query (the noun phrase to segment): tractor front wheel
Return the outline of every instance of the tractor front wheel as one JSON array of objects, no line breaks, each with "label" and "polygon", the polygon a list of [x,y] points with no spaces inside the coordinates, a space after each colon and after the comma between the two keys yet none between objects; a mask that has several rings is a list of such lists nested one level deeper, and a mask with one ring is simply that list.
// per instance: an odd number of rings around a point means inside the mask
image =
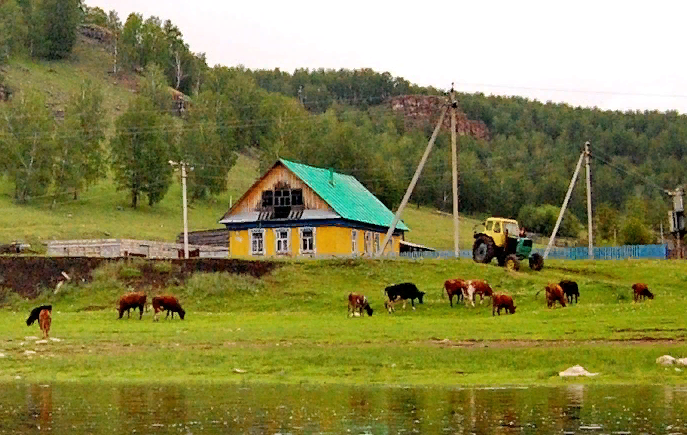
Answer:
[{"label": "tractor front wheel", "polygon": [[493,240],[490,237],[482,235],[477,238],[474,243],[473,248],[473,259],[475,262],[489,264],[495,255],[495,248]]},{"label": "tractor front wheel", "polygon": [[505,268],[510,271],[518,271],[519,269],[519,261],[516,255],[514,254],[509,254],[505,259]]},{"label": "tractor front wheel", "polygon": [[544,261],[543,256],[538,253],[535,253],[530,256],[529,261],[530,268],[535,271],[539,271],[543,268],[544,264]]}]

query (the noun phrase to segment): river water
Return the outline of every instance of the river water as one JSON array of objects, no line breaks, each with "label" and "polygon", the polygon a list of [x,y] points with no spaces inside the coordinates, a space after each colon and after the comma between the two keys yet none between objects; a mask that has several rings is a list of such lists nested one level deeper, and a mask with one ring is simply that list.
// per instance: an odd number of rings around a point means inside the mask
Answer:
[{"label": "river water", "polygon": [[564,387],[496,388],[400,387],[283,385],[156,385],[62,384],[28,385],[16,383],[0,385],[0,434],[133,434],[481,434],[577,433],[598,434],[687,434],[687,387],[661,386],[596,386],[573,384]]}]

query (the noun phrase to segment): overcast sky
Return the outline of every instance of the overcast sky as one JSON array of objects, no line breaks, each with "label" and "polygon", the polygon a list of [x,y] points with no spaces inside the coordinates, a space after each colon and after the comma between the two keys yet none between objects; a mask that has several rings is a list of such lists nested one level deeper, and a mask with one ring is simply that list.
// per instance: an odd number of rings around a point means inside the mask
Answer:
[{"label": "overcast sky", "polygon": [[131,11],[172,20],[181,30],[192,51],[206,53],[209,65],[234,66],[240,64],[252,69],[278,67],[290,73],[298,67],[348,69],[366,67],[404,77],[414,83],[448,89],[453,81],[460,91],[514,95],[607,109],[650,109],[687,111],[687,81],[685,53],[687,1],[626,2],[601,0],[568,2],[552,1],[454,1],[384,2],[351,0],[340,2],[321,1],[147,0],[86,0],[88,5],[117,10],[123,23]]}]

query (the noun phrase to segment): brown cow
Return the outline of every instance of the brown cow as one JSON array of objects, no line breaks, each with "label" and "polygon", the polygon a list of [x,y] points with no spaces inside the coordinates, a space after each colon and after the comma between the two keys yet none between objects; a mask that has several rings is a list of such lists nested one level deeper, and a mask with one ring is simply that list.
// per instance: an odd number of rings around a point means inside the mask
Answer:
[{"label": "brown cow", "polygon": [[44,339],[47,339],[49,336],[49,332],[51,325],[51,310],[45,310],[45,309],[40,312],[39,317],[39,324],[40,328],[43,332]]},{"label": "brown cow", "polygon": [[492,302],[493,306],[492,311],[492,316],[494,316],[496,311],[500,316],[500,309],[505,309],[506,313],[515,314],[516,307],[511,296],[504,294],[492,294]]},{"label": "brown cow", "polygon": [[450,302],[450,306],[453,307],[452,301],[454,296],[457,296],[457,304],[464,297],[463,293],[467,290],[468,285],[467,285],[466,281],[459,279],[450,279],[445,281],[444,286]]},{"label": "brown cow", "polygon": [[123,318],[123,314],[126,310],[127,314],[127,317],[130,318],[130,310],[133,309],[134,313],[137,308],[140,310],[140,315],[139,320],[142,319],[143,312],[146,304],[147,295],[143,292],[131,292],[125,294],[120,297],[119,304],[119,319]]},{"label": "brown cow", "polygon": [[473,307],[475,306],[474,302],[475,298],[475,294],[480,294],[480,304],[482,304],[485,296],[493,296],[493,291],[487,282],[483,280],[470,280],[466,282],[467,284],[467,288],[463,290],[463,294],[465,301],[466,306],[469,300]]},{"label": "brown cow", "polygon": [[44,338],[48,338],[48,336],[51,324],[51,317],[52,305],[41,305],[41,306],[34,308],[31,312],[29,317],[26,321],[27,326],[32,325],[38,319],[40,328],[44,335]]},{"label": "brown cow", "polygon": [[157,296],[153,297],[152,302],[153,307],[154,311],[154,319],[155,321],[159,320],[159,312],[167,310],[166,317],[169,317],[170,311],[172,314],[172,319],[175,312],[179,314],[179,317],[183,320],[185,315],[185,311],[181,306],[177,298],[173,296],[167,295]]},{"label": "brown cow", "polygon": [[547,304],[548,308],[555,308],[556,300],[560,303],[562,307],[566,307],[565,297],[561,286],[555,283],[549,283],[545,289],[546,290]]},{"label": "brown cow", "polygon": [[353,317],[357,311],[359,317],[364,317],[363,312],[363,308],[369,316],[372,316],[373,310],[370,306],[366,297],[357,293],[351,292],[348,297],[348,312],[350,317]]},{"label": "brown cow", "polygon": [[634,292],[634,301],[639,301],[640,298],[645,299],[648,297],[650,299],[654,299],[654,296],[652,292],[650,292],[647,285],[643,283],[636,283],[631,286]]}]

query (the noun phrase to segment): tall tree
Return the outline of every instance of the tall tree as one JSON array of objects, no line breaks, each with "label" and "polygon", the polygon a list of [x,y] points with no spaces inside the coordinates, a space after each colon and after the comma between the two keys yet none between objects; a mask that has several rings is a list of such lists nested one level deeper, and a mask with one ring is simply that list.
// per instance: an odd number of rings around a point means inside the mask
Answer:
[{"label": "tall tree", "polygon": [[121,45],[122,56],[128,67],[135,70],[145,66],[145,62],[142,43],[143,33],[143,18],[141,14],[135,13],[131,13],[128,17],[122,29],[120,41]]},{"label": "tall tree", "polygon": [[59,59],[67,57],[71,52],[74,45],[77,39],[77,27],[83,19],[80,0],[43,0],[37,3],[35,17],[40,26],[39,31],[35,38],[36,54],[49,59]]},{"label": "tall tree", "polygon": [[113,58],[113,74],[117,75],[119,62],[121,56],[119,48],[119,41],[121,36],[122,28],[122,24],[116,11],[112,9],[107,15],[106,26],[112,33],[112,39],[111,43],[110,48]]},{"label": "tall tree", "polygon": [[79,191],[104,177],[106,172],[104,153],[102,145],[105,138],[106,121],[102,89],[89,80],[83,82],[79,93],[73,97],[67,108],[65,121],[60,127],[56,138],[57,150],[57,160],[55,167],[54,184],[57,194],[71,192],[76,200]]},{"label": "tall tree", "polygon": [[181,159],[188,163],[193,169],[188,175],[188,184],[192,200],[204,198],[210,195],[215,195],[225,191],[227,187],[227,174],[234,165],[236,161],[235,143],[229,143],[220,137],[216,123],[215,111],[219,103],[216,95],[206,92],[196,97],[193,104],[188,112],[181,137]]},{"label": "tall tree", "polygon": [[48,189],[51,183],[53,158],[55,149],[54,140],[54,119],[52,113],[46,107],[45,100],[40,94],[34,93],[17,95],[8,105],[0,105],[0,163],[3,170],[15,184],[15,199],[21,203],[25,203],[33,197],[44,194]]},{"label": "tall tree", "polygon": [[21,9],[15,0],[8,0],[0,3],[0,64],[6,62],[12,54],[22,49],[28,35],[27,26]]},{"label": "tall tree", "polygon": [[145,76],[139,83],[139,93],[150,101],[155,109],[159,110],[162,113],[170,113],[172,109],[172,96],[170,92],[168,83],[163,71],[157,64],[149,64],[145,69]]},{"label": "tall tree", "polygon": [[131,206],[136,209],[139,199],[143,195],[147,195],[149,205],[153,205],[162,199],[170,186],[172,179],[172,168],[168,162],[173,153],[169,145],[164,139],[165,120],[149,100],[141,96],[133,101],[127,111],[117,119],[115,136],[110,140],[110,151],[112,162],[112,168],[118,188],[129,190],[131,197]]}]

